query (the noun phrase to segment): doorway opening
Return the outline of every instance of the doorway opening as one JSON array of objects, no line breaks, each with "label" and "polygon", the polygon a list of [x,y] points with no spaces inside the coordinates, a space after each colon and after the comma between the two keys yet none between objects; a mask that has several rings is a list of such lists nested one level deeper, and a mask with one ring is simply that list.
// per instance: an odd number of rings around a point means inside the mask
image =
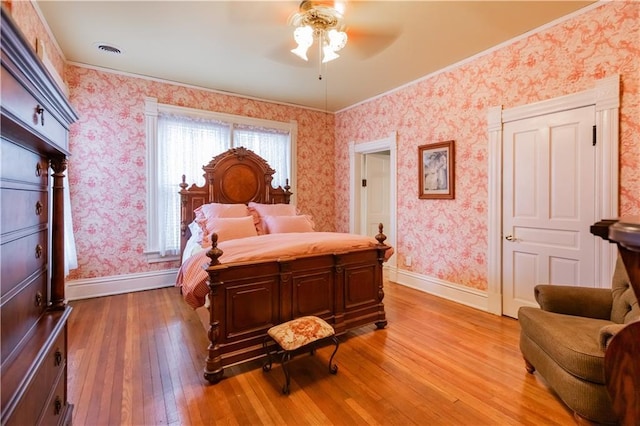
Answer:
[{"label": "doorway opening", "polygon": [[[382,219],[384,228],[383,232],[387,237],[386,243],[393,247],[396,247],[396,232],[397,192],[396,188],[397,170],[396,132],[392,132],[387,138],[356,144],[351,141],[349,145],[350,161],[350,215],[349,232],[357,234],[375,236],[377,232],[377,225],[374,234],[371,234],[371,224],[382,218],[388,218],[388,224]],[[395,253],[385,264],[390,267],[396,267],[396,258]]]}]

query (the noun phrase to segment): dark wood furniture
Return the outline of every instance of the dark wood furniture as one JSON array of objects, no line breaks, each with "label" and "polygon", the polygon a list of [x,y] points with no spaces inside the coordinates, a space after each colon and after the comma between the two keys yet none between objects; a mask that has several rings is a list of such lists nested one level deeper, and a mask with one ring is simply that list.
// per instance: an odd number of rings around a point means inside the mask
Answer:
[{"label": "dark wood furniture", "polygon": [[63,179],[68,153],[68,127],[77,117],[60,90],[29,46],[11,18],[3,7],[1,29],[2,62],[1,87],[2,104],[1,109],[0,242],[1,286],[0,312],[1,330],[1,421],[3,425],[71,424],[72,406],[67,400],[66,390],[67,374],[67,320],[71,311],[64,299]]},{"label": "dark wood furniture", "polygon": [[[608,390],[612,400],[614,412],[618,415],[620,423],[625,426],[640,425],[640,322],[635,322],[626,326],[613,337],[605,354],[605,377]],[[591,229],[592,233],[617,244],[636,297],[640,300],[640,217],[624,217],[617,220],[606,220],[594,224]]]},{"label": "dark wood furniture", "polygon": [[[333,326],[338,336],[352,329],[374,323],[379,329],[387,325],[383,302],[382,262],[388,246],[384,245],[385,238],[380,227],[377,246],[348,252],[277,259],[268,261],[221,264],[218,260],[222,253],[215,243],[207,255],[212,259],[207,269],[209,280],[209,346],[204,375],[209,382],[216,383],[222,378],[225,366],[264,356],[263,340],[272,326],[303,316],[318,316]],[[273,188],[271,184],[274,171],[261,157],[244,148],[235,148],[213,158],[204,168],[205,187],[187,186],[184,175],[181,187],[181,228],[183,249],[190,235],[188,225],[194,218],[194,210],[201,205],[212,202],[227,203],[288,203],[291,194],[288,188]]]}]

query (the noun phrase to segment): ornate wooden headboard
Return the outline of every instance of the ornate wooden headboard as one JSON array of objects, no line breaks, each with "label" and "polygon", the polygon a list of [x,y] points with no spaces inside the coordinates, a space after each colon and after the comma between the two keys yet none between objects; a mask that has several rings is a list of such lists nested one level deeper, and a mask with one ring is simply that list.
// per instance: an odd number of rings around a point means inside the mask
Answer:
[{"label": "ornate wooden headboard", "polygon": [[183,251],[190,234],[188,226],[194,219],[194,210],[201,205],[214,202],[219,203],[236,204],[252,202],[267,204],[284,203],[288,204],[292,194],[289,190],[288,180],[284,188],[272,186],[272,179],[275,172],[265,160],[252,151],[243,147],[231,149],[213,158],[207,165],[203,166],[205,180],[205,184],[202,188],[193,183],[189,188],[184,174],[180,185],[181,207],[181,252]]}]

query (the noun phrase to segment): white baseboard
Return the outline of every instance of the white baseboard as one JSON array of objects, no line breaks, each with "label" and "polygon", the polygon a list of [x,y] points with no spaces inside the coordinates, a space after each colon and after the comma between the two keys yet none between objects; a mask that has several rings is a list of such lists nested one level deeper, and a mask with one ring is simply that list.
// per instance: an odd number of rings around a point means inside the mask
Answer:
[{"label": "white baseboard", "polygon": [[127,293],[131,292],[161,288],[175,285],[178,269],[171,269],[167,270],[155,271],[143,273],[121,275],[95,278],[72,280],[66,282],[66,288],[65,295],[67,300],[75,300]]},{"label": "white baseboard", "polygon": [[487,312],[491,312],[487,292],[479,290],[431,277],[400,269],[385,266],[385,277],[394,282],[412,288],[468,306]]},{"label": "white baseboard", "polygon": [[[87,279],[72,280],[66,282],[66,299],[71,300],[77,300],[132,292],[174,286],[178,269],[155,271],[144,273],[121,275]],[[482,291],[419,274],[386,265],[384,269],[384,276],[393,282],[403,285],[487,312],[492,312],[489,305],[489,299],[487,293]]]}]

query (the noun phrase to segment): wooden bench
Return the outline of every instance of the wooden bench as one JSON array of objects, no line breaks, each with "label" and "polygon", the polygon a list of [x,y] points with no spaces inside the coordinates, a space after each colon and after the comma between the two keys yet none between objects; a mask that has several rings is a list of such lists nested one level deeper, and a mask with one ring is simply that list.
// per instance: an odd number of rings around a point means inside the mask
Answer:
[{"label": "wooden bench", "polygon": [[295,351],[300,351],[309,349],[312,356],[315,352],[315,347],[318,342],[327,339],[331,339],[336,346],[329,360],[329,373],[336,374],[338,370],[338,366],[333,363],[333,359],[338,349],[339,343],[334,330],[327,322],[318,317],[312,316],[304,316],[272,327],[267,331],[268,335],[265,339],[263,344],[267,357],[267,362],[263,365],[263,369],[266,373],[271,370],[272,363],[271,356],[271,351],[268,343],[271,338],[282,351],[281,363],[285,377],[285,384],[282,390],[284,394],[290,394],[290,376],[287,365]]}]

